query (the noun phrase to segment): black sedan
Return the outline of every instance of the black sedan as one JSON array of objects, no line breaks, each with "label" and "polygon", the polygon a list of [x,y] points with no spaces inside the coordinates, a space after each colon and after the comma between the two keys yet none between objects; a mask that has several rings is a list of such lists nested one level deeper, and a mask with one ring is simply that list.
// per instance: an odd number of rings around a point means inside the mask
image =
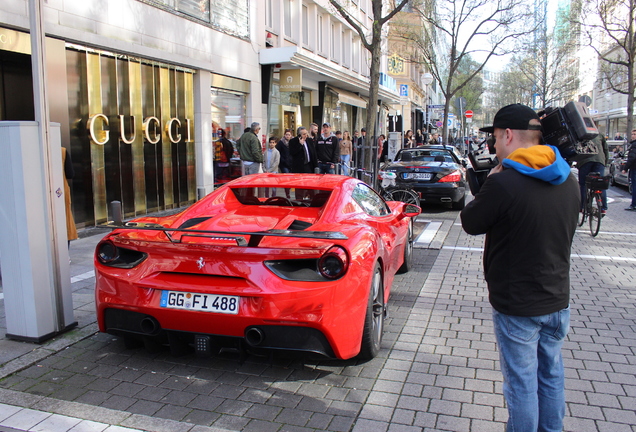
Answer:
[{"label": "black sedan", "polygon": [[410,149],[403,149],[398,152],[394,161],[390,161],[382,166],[382,170],[396,173],[397,179],[397,185],[410,188],[421,194],[421,203],[451,203],[453,209],[462,210],[465,204],[466,186],[465,168],[466,163],[457,152],[454,147],[439,145],[428,145]]},{"label": "black sedan", "polygon": [[628,187],[631,194],[632,190],[632,186],[627,173],[623,174],[622,171],[623,166],[627,158],[622,156],[622,154],[614,157],[610,164],[609,173],[611,177],[611,181],[612,185],[616,185],[616,184]]}]

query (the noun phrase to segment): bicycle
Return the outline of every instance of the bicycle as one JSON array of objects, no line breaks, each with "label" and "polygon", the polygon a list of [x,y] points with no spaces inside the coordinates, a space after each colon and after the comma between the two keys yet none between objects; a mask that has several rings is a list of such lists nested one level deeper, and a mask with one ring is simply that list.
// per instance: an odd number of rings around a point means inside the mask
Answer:
[{"label": "bicycle", "polygon": [[602,176],[597,172],[592,172],[587,175],[585,179],[586,189],[586,200],[579,216],[578,226],[582,226],[586,220],[589,220],[589,224],[590,232],[593,237],[597,236],[600,229],[601,221],[603,216],[602,197],[602,190],[608,190],[611,176]]},{"label": "bicycle", "polygon": [[[420,197],[418,193],[411,189],[398,186],[396,183],[396,174],[392,172],[380,171],[379,176],[380,184],[379,182],[377,191],[386,201],[401,201],[405,203],[420,206]],[[373,178],[373,173],[368,171],[364,168],[354,169],[352,170],[362,175],[361,176],[362,178],[366,177]]]},{"label": "bicycle", "polygon": [[379,185],[380,193],[385,200],[394,201],[401,201],[409,204],[413,204],[419,207],[420,205],[420,197],[418,193],[411,189],[397,186],[396,181],[397,175],[393,172],[380,171],[379,176],[381,180]]}]

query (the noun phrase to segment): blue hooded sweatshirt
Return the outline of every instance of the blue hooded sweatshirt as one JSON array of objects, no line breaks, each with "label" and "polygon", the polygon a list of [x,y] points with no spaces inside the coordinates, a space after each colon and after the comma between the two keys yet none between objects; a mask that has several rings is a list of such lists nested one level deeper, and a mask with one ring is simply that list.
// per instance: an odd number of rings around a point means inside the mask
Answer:
[{"label": "blue hooded sweatshirt", "polygon": [[547,145],[536,145],[528,148],[520,148],[512,152],[508,157],[503,160],[504,167],[513,169],[524,175],[542,180],[551,184],[556,185],[563,183],[568,177],[570,173],[570,168],[568,164],[562,157],[555,146]]}]

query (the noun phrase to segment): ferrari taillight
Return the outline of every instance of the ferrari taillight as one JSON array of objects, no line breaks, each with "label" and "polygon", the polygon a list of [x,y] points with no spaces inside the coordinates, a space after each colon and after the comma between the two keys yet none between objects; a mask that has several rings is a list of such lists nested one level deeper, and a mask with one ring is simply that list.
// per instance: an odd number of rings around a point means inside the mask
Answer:
[{"label": "ferrari taillight", "polygon": [[438,181],[439,183],[444,182],[457,182],[461,181],[461,173],[457,170],[443,177],[439,180]]},{"label": "ferrari taillight", "polygon": [[346,272],[349,265],[349,261],[347,253],[345,249],[339,246],[333,246],[318,260],[318,269],[321,275],[326,278],[331,280],[341,278]]}]

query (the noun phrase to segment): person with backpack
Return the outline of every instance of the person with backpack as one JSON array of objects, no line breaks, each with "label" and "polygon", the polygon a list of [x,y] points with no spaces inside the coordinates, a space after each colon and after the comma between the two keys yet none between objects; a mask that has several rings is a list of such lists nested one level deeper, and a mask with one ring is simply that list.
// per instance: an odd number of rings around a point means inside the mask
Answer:
[{"label": "person with backpack", "polygon": [[215,160],[215,182],[222,182],[229,179],[229,171],[230,161],[234,151],[231,143],[225,136],[225,131],[219,128],[218,133],[219,138],[215,143],[214,162]]}]

